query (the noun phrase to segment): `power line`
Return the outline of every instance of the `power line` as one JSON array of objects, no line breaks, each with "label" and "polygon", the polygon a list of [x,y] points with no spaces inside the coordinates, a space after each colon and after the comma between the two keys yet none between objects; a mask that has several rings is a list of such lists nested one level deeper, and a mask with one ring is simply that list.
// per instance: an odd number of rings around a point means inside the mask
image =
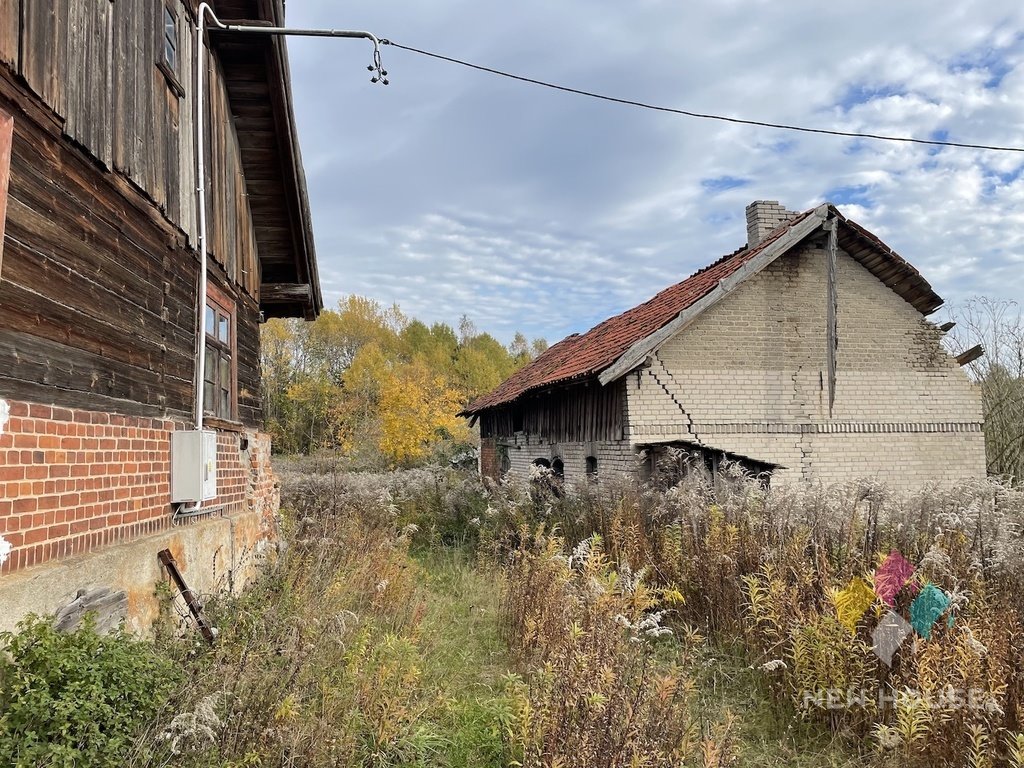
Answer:
[{"label": "power line", "polygon": [[942,140],[816,128],[740,118],[685,110],[616,97],[557,84],[500,70],[394,42],[386,39],[381,39],[380,43],[413,53],[506,78],[546,88],[596,99],[655,111],[675,114],[693,118],[806,133],[944,147],[973,149],[989,151],[1024,153],[1024,147],[977,144]]}]

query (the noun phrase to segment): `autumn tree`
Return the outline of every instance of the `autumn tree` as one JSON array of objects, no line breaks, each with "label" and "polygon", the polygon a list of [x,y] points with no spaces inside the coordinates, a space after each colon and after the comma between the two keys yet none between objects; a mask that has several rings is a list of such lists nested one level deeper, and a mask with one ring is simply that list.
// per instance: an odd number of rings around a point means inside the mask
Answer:
[{"label": "autumn tree", "polygon": [[266,422],[277,451],[310,453],[324,448],[338,449],[359,466],[404,466],[429,459],[440,446],[469,442],[470,436],[464,421],[455,416],[468,401],[489,391],[547,346],[542,339],[529,340],[520,332],[507,348],[488,333],[481,333],[467,316],[460,318],[457,331],[443,322],[431,325],[406,317],[397,305],[387,307],[364,297],[350,296],[340,301],[337,310],[325,310],[314,323],[293,320],[272,320],[264,325],[261,339]]},{"label": "autumn tree", "polygon": [[978,344],[983,347],[985,354],[968,364],[968,369],[981,389],[987,460],[989,473],[1009,478],[1018,483],[1024,482],[1024,319],[1017,302],[975,298],[952,310],[950,314],[956,323],[949,336],[954,352],[961,353]]}]

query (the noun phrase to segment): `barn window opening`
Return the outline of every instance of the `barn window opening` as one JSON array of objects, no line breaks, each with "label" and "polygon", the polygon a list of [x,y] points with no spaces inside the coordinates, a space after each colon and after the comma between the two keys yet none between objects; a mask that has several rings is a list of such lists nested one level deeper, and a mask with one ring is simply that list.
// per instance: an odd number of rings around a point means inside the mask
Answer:
[{"label": "barn window opening", "polygon": [[713,481],[723,480],[728,481],[736,476],[726,469],[739,470],[741,474],[756,479],[763,488],[768,489],[772,473],[780,466],[747,457],[691,443],[681,442],[648,446],[644,480],[654,482],[661,487],[669,487],[697,473]]},{"label": "barn window opening", "polygon": [[586,477],[589,482],[597,482],[598,462],[596,457],[592,456],[588,456],[585,460],[585,471]]},{"label": "barn window opening", "polygon": [[531,463],[535,466],[544,468],[549,469],[551,468],[551,464],[549,460],[542,458],[537,458]]},{"label": "barn window opening", "polygon": [[234,360],[235,338],[235,314],[232,306],[225,296],[211,286],[205,314],[206,353],[205,364],[204,389],[205,411],[215,417],[230,420],[235,419],[235,407],[236,401]]},{"label": "barn window opening", "polygon": [[551,465],[551,468],[555,476],[560,479],[564,477],[564,464],[561,458],[555,458]]},{"label": "barn window opening", "polygon": [[185,92],[178,78],[179,50],[179,21],[174,7],[169,3],[163,5],[163,9],[157,29],[157,49],[159,53],[157,64],[172,91],[180,98],[184,98]]},{"label": "barn window opening", "polygon": [[163,39],[163,61],[171,70],[176,72],[177,68],[178,42],[178,34],[177,19],[170,7],[165,6],[163,17],[164,28]]}]

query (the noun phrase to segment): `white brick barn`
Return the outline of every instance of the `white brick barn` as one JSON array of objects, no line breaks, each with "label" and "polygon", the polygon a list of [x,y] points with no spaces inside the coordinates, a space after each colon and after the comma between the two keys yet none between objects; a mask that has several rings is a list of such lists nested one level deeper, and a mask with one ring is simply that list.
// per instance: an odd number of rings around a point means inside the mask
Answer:
[{"label": "white brick barn", "polygon": [[756,472],[770,472],[773,483],[797,480],[830,483],[868,477],[902,489],[985,475],[985,460],[980,395],[958,363],[942,347],[943,329],[925,319],[944,303],[918,271],[871,233],[827,203],[802,213],[787,211],[775,201],[758,201],[747,207],[747,245],[634,308],[559,342],[463,412],[481,423],[481,471],[490,477],[527,475],[534,462],[549,466],[571,483],[617,474],[645,474],[672,447],[714,469],[724,459],[737,461]]}]

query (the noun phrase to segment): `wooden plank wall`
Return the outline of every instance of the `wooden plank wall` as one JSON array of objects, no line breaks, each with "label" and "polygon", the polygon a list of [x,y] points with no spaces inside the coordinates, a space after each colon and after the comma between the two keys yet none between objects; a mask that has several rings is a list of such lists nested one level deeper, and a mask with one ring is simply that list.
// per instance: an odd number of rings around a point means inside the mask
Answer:
[{"label": "wooden plank wall", "polygon": [[19,65],[21,19],[20,21],[21,0],[0,0],[0,63],[4,64],[16,71]]},{"label": "wooden plank wall", "polygon": [[64,41],[67,47],[66,60],[70,77],[65,90],[66,114],[66,133],[89,151],[107,168],[112,164],[113,123],[113,4],[108,0],[77,0],[71,3],[67,35]]},{"label": "wooden plank wall", "polygon": [[[194,104],[195,60],[194,13],[178,1],[179,37],[177,78],[186,95],[180,98],[158,67],[164,0],[0,0],[0,60],[24,77],[30,88],[49,106],[65,133],[103,165],[132,181],[194,245],[198,239],[194,142]],[[208,57],[209,136],[207,161],[209,190],[210,253],[225,269],[230,279],[256,300],[259,294],[259,260],[238,140],[223,78],[214,52]]]},{"label": "wooden plank wall", "polygon": [[60,118],[66,117],[65,84],[68,80],[69,19],[71,0],[22,0],[22,17],[20,66],[22,75],[29,85]]},{"label": "wooden plank wall", "polygon": [[[97,167],[71,145],[26,117],[16,119],[2,279],[0,283],[0,387],[7,397],[132,415],[190,417],[192,409],[195,312],[198,263],[179,232],[154,211],[144,196]],[[236,293],[239,365],[240,417],[249,426],[259,425],[258,309],[252,300]],[[8,102],[13,85],[5,79],[0,85],[0,108],[17,112],[16,105]]]},{"label": "wooden plank wall", "polygon": [[[114,121],[113,130],[113,166],[147,193],[172,222],[181,225],[181,167],[179,160],[180,101],[157,66],[160,55],[157,45],[158,24],[161,24],[162,0],[137,0],[128,3],[116,2],[113,42]],[[187,76],[191,62],[179,59],[179,76]],[[22,0],[30,5],[41,0]]]},{"label": "wooden plank wall", "polygon": [[259,272],[255,234],[242,167],[241,153],[220,65],[213,58],[208,81],[209,105],[206,116],[211,146],[219,147],[208,161],[208,222],[210,241],[210,249],[230,277],[240,285],[252,296],[258,296]]},{"label": "wooden plank wall", "polygon": [[621,440],[623,436],[623,424],[624,382],[618,381],[603,387],[596,383],[553,390],[482,414],[480,420],[481,438],[511,437],[517,430],[556,442],[579,442],[599,440]]},{"label": "wooden plank wall", "polygon": [[[0,83],[0,108],[16,115],[3,269],[0,278],[0,389],[7,397],[135,415],[191,417],[198,263],[194,248],[196,224],[192,101],[177,97],[156,65],[156,27],[161,0],[0,0],[5,20],[25,18],[16,36],[0,25]],[[215,73],[210,79],[219,118],[210,156],[221,158],[211,171],[219,197],[211,206],[212,218],[221,221],[211,242],[228,272],[212,264],[210,277],[237,300],[239,414],[244,424],[257,427],[260,418],[258,274],[257,257],[237,142],[222,82]],[[181,7],[183,28],[179,48],[182,85],[191,93],[193,39]]]}]

